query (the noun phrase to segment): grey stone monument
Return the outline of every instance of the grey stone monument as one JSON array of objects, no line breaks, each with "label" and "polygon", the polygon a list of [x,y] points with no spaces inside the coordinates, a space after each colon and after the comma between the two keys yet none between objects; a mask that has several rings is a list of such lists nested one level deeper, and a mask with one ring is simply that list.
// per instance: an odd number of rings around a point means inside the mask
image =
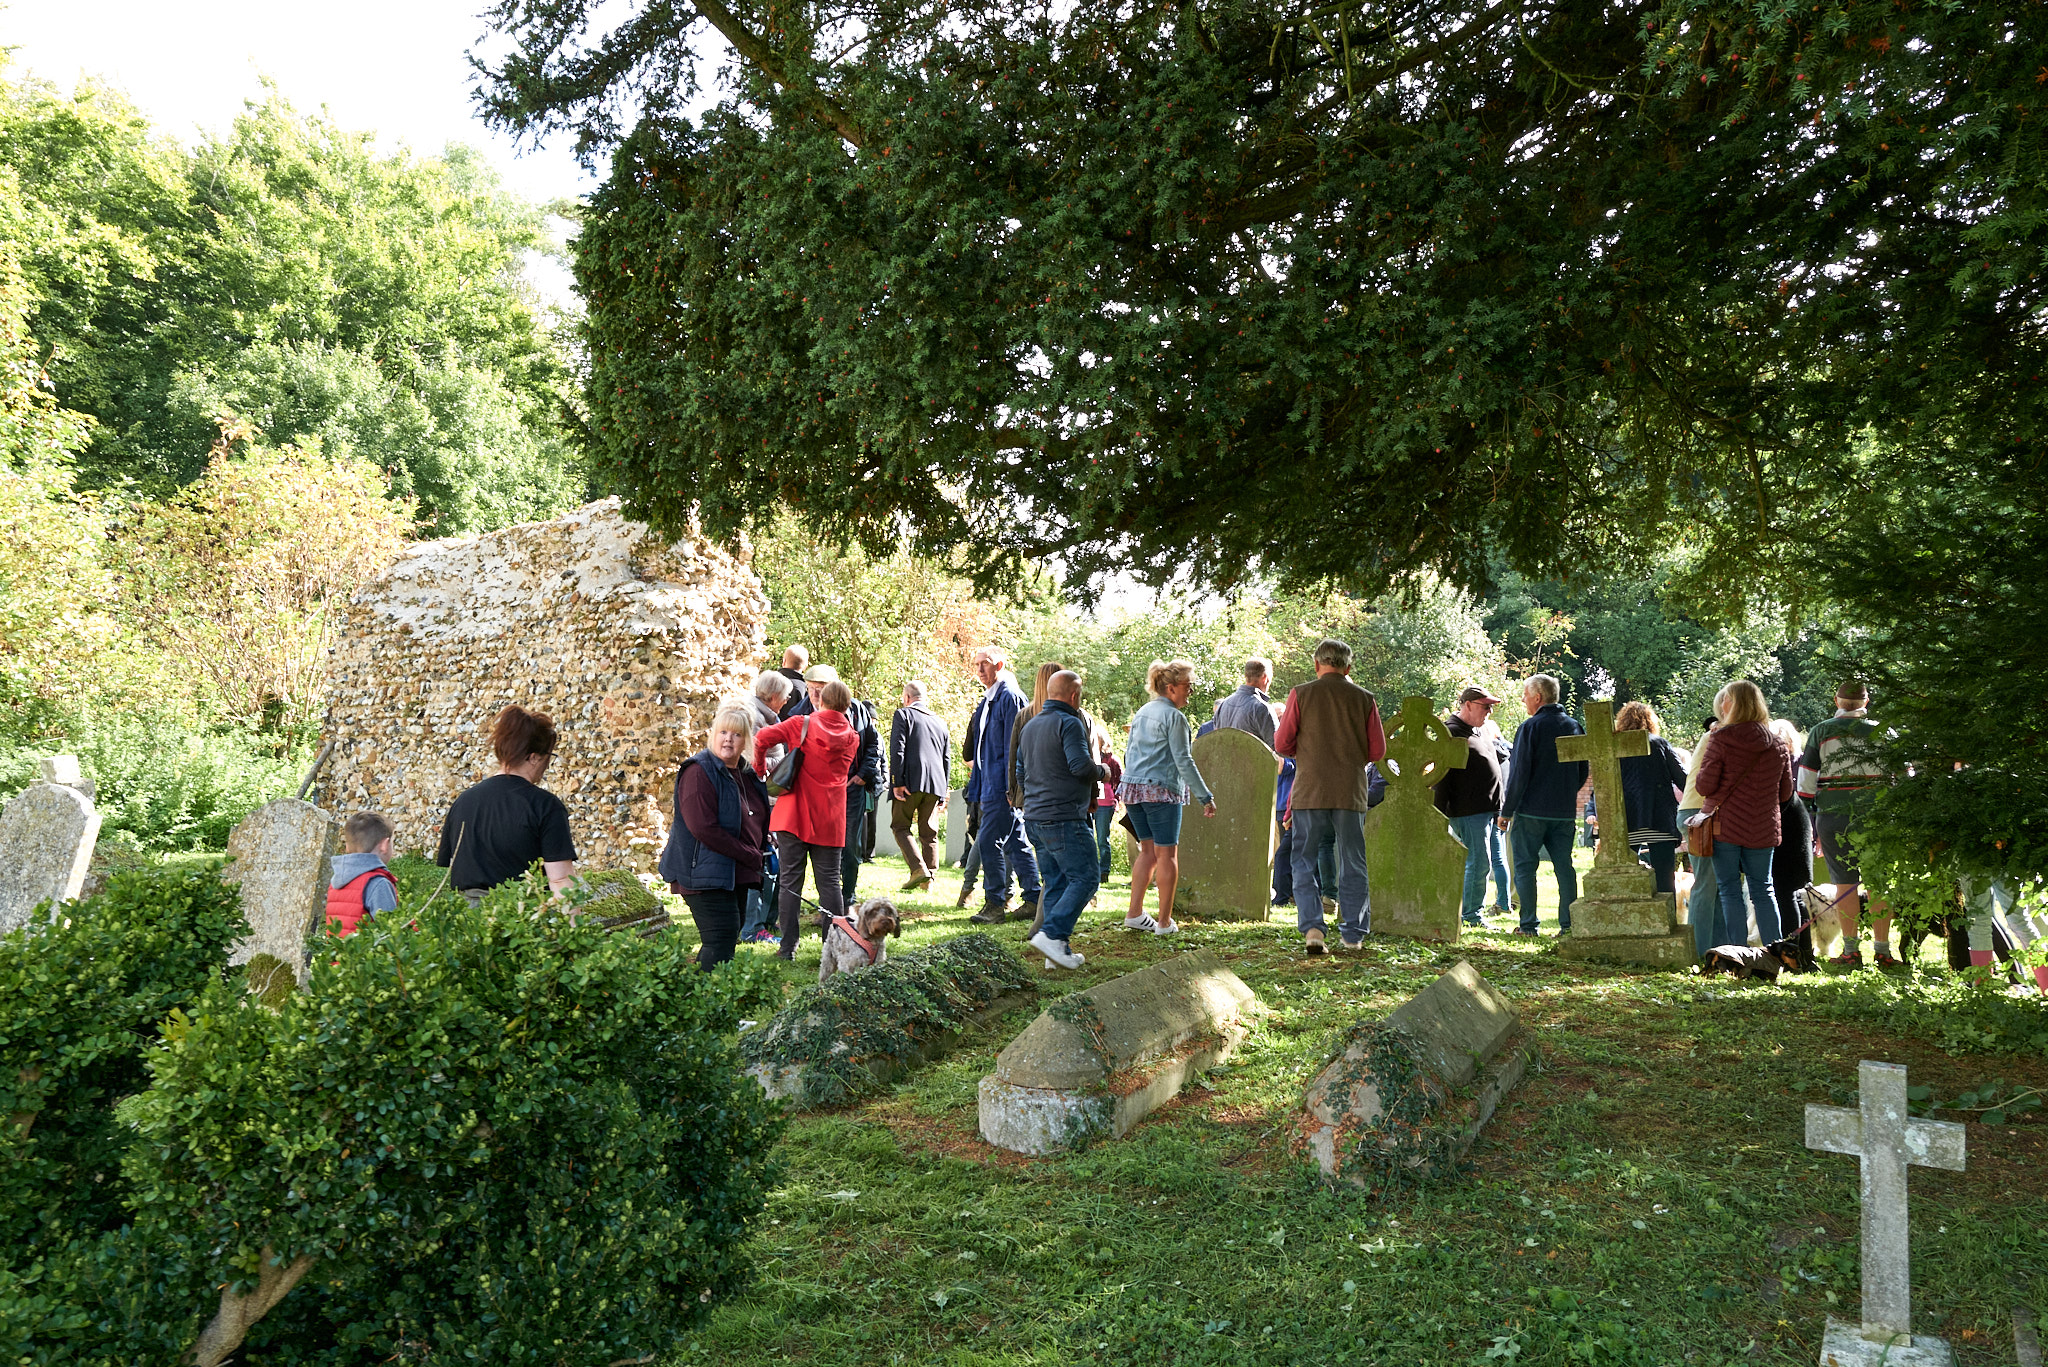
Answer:
[{"label": "grey stone monument", "polygon": [[1619,764],[1621,758],[1649,754],[1648,732],[1614,730],[1612,699],[1589,700],[1585,710],[1586,735],[1559,737],[1558,758],[1565,762],[1588,761],[1602,827],[1593,869],[1584,876],[1580,898],[1572,904],[1572,931],[1560,939],[1558,951],[1563,958],[1680,967],[1691,964],[1695,950],[1690,930],[1679,927],[1674,894],[1656,893],[1654,874],[1638,860],[1626,840],[1627,817]]},{"label": "grey stone monument", "polygon": [[1466,850],[1449,832],[1447,820],[1434,806],[1433,787],[1451,768],[1462,768],[1470,754],[1468,742],[1451,734],[1434,712],[1431,698],[1415,696],[1405,698],[1388,736],[1386,761],[1379,765],[1387,785],[1385,800],[1365,815],[1364,837],[1371,888],[1372,931],[1451,944],[1458,941]]},{"label": "grey stone monument", "polygon": [[1184,810],[1179,851],[1179,882],[1175,898],[1176,910],[1210,920],[1265,921],[1270,913],[1273,853],[1277,838],[1274,811],[1281,760],[1260,738],[1239,729],[1221,727],[1193,742],[1194,761],[1215,797],[1216,817],[1206,818],[1196,806]]},{"label": "grey stone monument", "polygon": [[80,776],[75,757],[61,756],[41,761],[42,778],[9,801],[0,815],[0,934],[23,925],[34,907],[45,901],[68,901],[77,898],[88,871],[102,820],[90,795],[90,784]]},{"label": "grey stone monument", "polygon": [[231,964],[242,964],[263,953],[294,969],[301,986],[307,980],[307,947],[324,913],[332,856],[339,847],[340,825],[333,815],[306,802],[288,798],[274,801],[254,811],[231,831],[227,851],[232,861],[221,877],[240,886],[243,910],[252,933],[231,952]]},{"label": "grey stone monument", "polygon": [[968,821],[963,789],[952,789],[949,794],[946,810],[943,814],[943,849],[941,857],[944,867],[958,867],[963,861],[966,854]]},{"label": "grey stone monument", "polygon": [[1961,1124],[1908,1119],[1907,1072],[1903,1066],[1865,1060],[1859,1064],[1859,1103],[1856,1110],[1808,1104],[1806,1111],[1806,1147],[1860,1158],[1862,1300],[1860,1325],[1829,1318],[1819,1362],[1825,1367],[1950,1367],[1953,1357],[1943,1339],[1911,1335],[1907,1170],[1910,1164],[1961,1172],[1965,1166],[1965,1129]]}]

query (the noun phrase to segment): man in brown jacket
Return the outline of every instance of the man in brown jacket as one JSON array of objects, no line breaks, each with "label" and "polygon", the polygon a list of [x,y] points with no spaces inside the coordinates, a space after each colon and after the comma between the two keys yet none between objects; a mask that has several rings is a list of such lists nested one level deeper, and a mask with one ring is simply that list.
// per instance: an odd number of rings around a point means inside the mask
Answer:
[{"label": "man in brown jacket", "polygon": [[1369,803],[1366,765],[1385,758],[1385,737],[1373,695],[1350,681],[1352,650],[1345,642],[1325,638],[1315,651],[1316,680],[1291,690],[1274,743],[1275,752],[1295,759],[1296,771],[1292,794],[1294,883],[1300,928],[1308,955],[1321,955],[1326,946],[1322,900],[1327,890],[1320,887],[1316,855],[1328,834],[1334,833],[1338,872],[1336,895],[1342,948],[1356,951],[1370,930],[1369,894],[1362,822]]}]

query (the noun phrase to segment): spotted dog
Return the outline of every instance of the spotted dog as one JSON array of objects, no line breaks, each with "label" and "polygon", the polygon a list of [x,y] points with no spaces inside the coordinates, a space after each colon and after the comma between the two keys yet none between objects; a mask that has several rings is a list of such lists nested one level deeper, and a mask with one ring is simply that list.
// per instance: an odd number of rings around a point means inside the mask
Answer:
[{"label": "spotted dog", "polygon": [[821,984],[838,972],[855,972],[883,962],[886,958],[885,938],[892,935],[900,938],[899,911],[887,897],[877,897],[859,903],[852,916],[832,916],[828,921],[818,980]]}]

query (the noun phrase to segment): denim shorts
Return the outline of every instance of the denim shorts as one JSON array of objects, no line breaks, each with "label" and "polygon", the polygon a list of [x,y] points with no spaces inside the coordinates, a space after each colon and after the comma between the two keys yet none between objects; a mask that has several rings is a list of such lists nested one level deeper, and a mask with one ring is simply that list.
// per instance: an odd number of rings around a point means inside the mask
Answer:
[{"label": "denim shorts", "polygon": [[1177,803],[1135,803],[1126,805],[1126,812],[1136,837],[1141,841],[1149,840],[1156,845],[1177,846],[1182,820],[1182,806]]}]

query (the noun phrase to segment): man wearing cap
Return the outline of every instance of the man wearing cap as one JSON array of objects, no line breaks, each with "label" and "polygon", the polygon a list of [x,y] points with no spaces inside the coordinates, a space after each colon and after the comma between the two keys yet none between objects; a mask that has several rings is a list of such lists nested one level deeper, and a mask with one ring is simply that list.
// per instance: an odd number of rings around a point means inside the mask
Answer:
[{"label": "man wearing cap", "polygon": [[[850,701],[843,715],[860,741],[849,764],[846,791],[846,836],[841,851],[841,890],[849,905],[853,905],[866,823],[870,816],[868,803],[879,790],[884,777],[883,752],[871,705],[857,699]],[[812,711],[820,705],[820,696],[828,683],[842,682],[832,665],[813,665],[803,674]]]},{"label": "man wearing cap", "polygon": [[1459,694],[1457,711],[1445,720],[1449,733],[1466,741],[1470,751],[1464,767],[1449,769],[1434,788],[1435,806],[1448,819],[1451,833],[1467,850],[1461,909],[1465,925],[1483,926],[1482,908],[1491,861],[1488,834],[1500,812],[1503,784],[1498,753],[1491,737],[1481,732],[1500,700],[1481,687],[1467,686]]},{"label": "man wearing cap", "polygon": [[[1835,715],[1811,728],[1798,767],[1798,794],[1815,802],[1817,840],[1831,879],[1837,886],[1837,909],[1844,937],[1844,952],[1831,962],[1844,967],[1859,968],[1863,962],[1859,944],[1860,869],[1854,851],[1854,828],[1872,790],[1888,780],[1867,740],[1877,728],[1867,716],[1869,692],[1861,681],[1849,681],[1838,688]],[[1876,962],[1883,967],[1899,963],[1892,951],[1885,903],[1873,900],[1870,905]]]}]

